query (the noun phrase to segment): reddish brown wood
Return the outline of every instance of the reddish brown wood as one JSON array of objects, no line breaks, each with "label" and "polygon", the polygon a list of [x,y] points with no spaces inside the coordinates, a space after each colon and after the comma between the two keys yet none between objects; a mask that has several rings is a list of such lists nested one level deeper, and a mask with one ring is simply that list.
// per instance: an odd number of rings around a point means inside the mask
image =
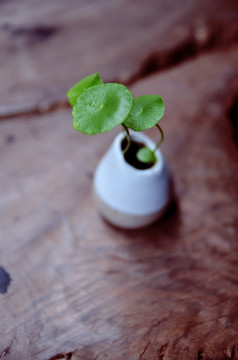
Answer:
[{"label": "reddish brown wood", "polygon": [[105,81],[117,80],[127,82],[156,69],[170,66],[184,58],[192,56],[200,51],[223,44],[227,45],[238,36],[238,2],[233,0],[201,0],[197,1],[185,0],[180,0],[179,4],[173,0],[160,1],[156,0],[103,0],[97,1],[75,0],[51,0],[49,5],[48,1],[34,0],[25,0],[20,3],[16,0],[0,1],[0,25],[1,29],[0,48],[0,117],[5,117],[30,112],[43,112],[66,103],[65,91],[82,77],[96,71],[100,71]]},{"label": "reddish brown wood", "polygon": [[[24,359],[45,360],[60,359],[84,360],[123,359],[161,359],[165,360],[184,359],[237,359],[238,337],[238,255],[237,233],[238,229],[238,175],[237,146],[228,112],[238,92],[238,49],[234,47],[226,51],[208,53],[169,71],[155,75],[136,84],[132,89],[134,94],[157,93],[162,95],[166,104],[166,117],[161,121],[166,137],[162,150],[170,165],[174,180],[177,199],[165,218],[150,228],[138,231],[122,231],[109,226],[97,215],[91,196],[92,174],[99,159],[110,143],[116,132],[89,138],[72,130],[70,110],[60,110],[41,116],[0,122],[0,265],[10,274],[11,282],[5,294],[0,294],[0,357],[7,360]],[[157,133],[150,130],[150,135],[156,139]]]}]

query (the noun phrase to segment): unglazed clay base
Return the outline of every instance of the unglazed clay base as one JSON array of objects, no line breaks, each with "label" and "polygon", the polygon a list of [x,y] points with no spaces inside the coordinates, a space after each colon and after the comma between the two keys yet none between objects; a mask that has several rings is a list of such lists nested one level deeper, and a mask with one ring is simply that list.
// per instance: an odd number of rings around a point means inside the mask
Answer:
[{"label": "unglazed clay base", "polygon": [[94,199],[99,212],[102,216],[104,218],[112,224],[118,227],[126,229],[135,229],[145,227],[155,222],[161,218],[167,210],[169,203],[162,209],[154,213],[143,215],[133,215],[121,212],[121,211],[114,209],[104,202],[98,195],[94,190],[93,195]]}]

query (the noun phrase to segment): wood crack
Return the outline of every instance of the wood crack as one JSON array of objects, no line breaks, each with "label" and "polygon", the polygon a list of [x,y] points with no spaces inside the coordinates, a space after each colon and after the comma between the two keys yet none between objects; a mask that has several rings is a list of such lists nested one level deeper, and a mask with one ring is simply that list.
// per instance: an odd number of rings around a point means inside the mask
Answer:
[{"label": "wood crack", "polygon": [[235,360],[236,358],[236,345],[235,345],[232,347],[231,356],[230,360]]},{"label": "wood crack", "polygon": [[[214,34],[209,37],[206,44],[201,48],[194,38],[189,39],[180,45],[165,52],[159,52],[150,53],[144,60],[136,73],[129,75],[125,81],[120,81],[120,74],[117,79],[112,79],[111,82],[119,81],[128,86],[132,86],[137,82],[148,76],[158,72],[172,68],[180,64],[197,56],[202,55],[212,49],[222,47],[222,45],[217,40],[217,38]],[[50,100],[37,103],[16,105],[17,106],[0,106],[0,120],[5,119],[28,116],[39,115],[56,111],[60,109],[65,109],[70,108],[67,100]],[[232,46],[236,41],[229,41],[226,46],[230,44]]]},{"label": "wood crack", "polygon": [[5,349],[3,351],[0,355],[0,358],[2,358],[6,356],[8,353],[9,355],[10,346]]},{"label": "wood crack", "polygon": [[0,355],[0,358],[2,358],[6,356],[6,355],[10,353],[10,349],[11,349],[13,342],[14,344],[15,339],[13,339],[8,347],[4,349]]},{"label": "wood crack", "polygon": [[162,346],[161,347],[159,351],[159,360],[165,360],[165,352],[168,347],[169,343],[169,342],[167,343]]},{"label": "wood crack", "polygon": [[150,340],[145,347],[143,351],[140,355],[138,360],[142,360],[144,355],[151,344]]},{"label": "wood crack", "polygon": [[229,111],[229,116],[231,120],[232,125],[234,130],[234,139],[237,145],[238,145],[238,120],[237,122],[238,116],[238,93],[232,104]]},{"label": "wood crack", "polygon": [[203,349],[199,349],[198,354],[197,360],[203,360],[204,359],[203,354]]},{"label": "wood crack", "polygon": [[67,353],[60,353],[55,355],[48,360],[57,360],[62,359],[67,360],[71,360],[73,356],[74,352],[71,352]]},{"label": "wood crack", "polygon": [[[141,65],[140,69],[128,79],[125,84],[130,85],[156,72],[158,73],[162,70],[167,70],[195,57],[195,56],[199,56],[210,50],[224,46],[223,45],[223,40],[221,35],[224,31],[221,29],[208,29],[207,34],[207,38],[205,42],[201,44],[194,34],[178,46],[164,53],[159,51],[156,51],[145,58]],[[237,34],[227,43],[229,44],[236,43]]]}]

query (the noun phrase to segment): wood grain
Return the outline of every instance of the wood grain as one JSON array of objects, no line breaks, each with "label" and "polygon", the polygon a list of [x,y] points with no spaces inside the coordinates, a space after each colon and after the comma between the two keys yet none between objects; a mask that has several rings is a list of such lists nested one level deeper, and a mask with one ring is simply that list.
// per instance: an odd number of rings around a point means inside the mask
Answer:
[{"label": "wood grain", "polygon": [[31,112],[45,112],[66,103],[65,92],[82,77],[99,70],[104,80],[128,82],[157,69],[170,66],[209,48],[226,45],[238,38],[238,2],[233,0],[180,0],[179,4],[172,0],[161,1],[153,0],[102,0],[98,1],[72,0],[51,0],[49,5],[48,1],[34,0],[26,0],[22,1],[11,0],[0,2],[0,78],[1,82],[0,95],[0,118]]},{"label": "wood grain", "polygon": [[[238,93],[238,47],[232,47],[226,51],[210,52],[173,69],[138,82],[132,89],[135,95],[142,93],[158,93],[163,96],[166,106],[166,117],[161,121],[166,137],[162,150],[170,164],[175,186],[176,198],[165,218],[150,228],[138,231],[122,231],[108,225],[97,214],[91,196],[92,173],[99,159],[109,145],[116,132],[90,137],[77,133],[72,129],[70,110],[59,110],[48,114],[0,122],[0,265],[10,274],[11,282],[6,294],[0,294],[0,357],[7,360],[26,359],[42,360],[71,359],[75,360],[130,359],[161,359],[166,360],[189,359],[238,359],[238,255],[237,233],[238,229],[238,175],[237,146],[228,113]],[[153,138],[158,137],[156,132],[148,131]]]}]

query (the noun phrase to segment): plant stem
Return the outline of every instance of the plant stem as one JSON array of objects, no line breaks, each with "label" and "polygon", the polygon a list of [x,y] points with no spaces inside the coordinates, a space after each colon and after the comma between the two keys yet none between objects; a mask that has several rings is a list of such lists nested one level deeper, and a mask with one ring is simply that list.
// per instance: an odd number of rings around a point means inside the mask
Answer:
[{"label": "plant stem", "polygon": [[162,129],[157,122],[156,126],[159,130],[161,135],[161,137],[157,144],[156,145],[155,150],[154,148],[154,153],[162,143],[164,139],[164,134]]},{"label": "plant stem", "polygon": [[121,124],[126,133],[127,140],[127,144],[124,150],[123,149],[123,154],[125,154],[128,150],[131,144],[131,140],[129,131],[127,127],[122,123],[123,124]]}]

